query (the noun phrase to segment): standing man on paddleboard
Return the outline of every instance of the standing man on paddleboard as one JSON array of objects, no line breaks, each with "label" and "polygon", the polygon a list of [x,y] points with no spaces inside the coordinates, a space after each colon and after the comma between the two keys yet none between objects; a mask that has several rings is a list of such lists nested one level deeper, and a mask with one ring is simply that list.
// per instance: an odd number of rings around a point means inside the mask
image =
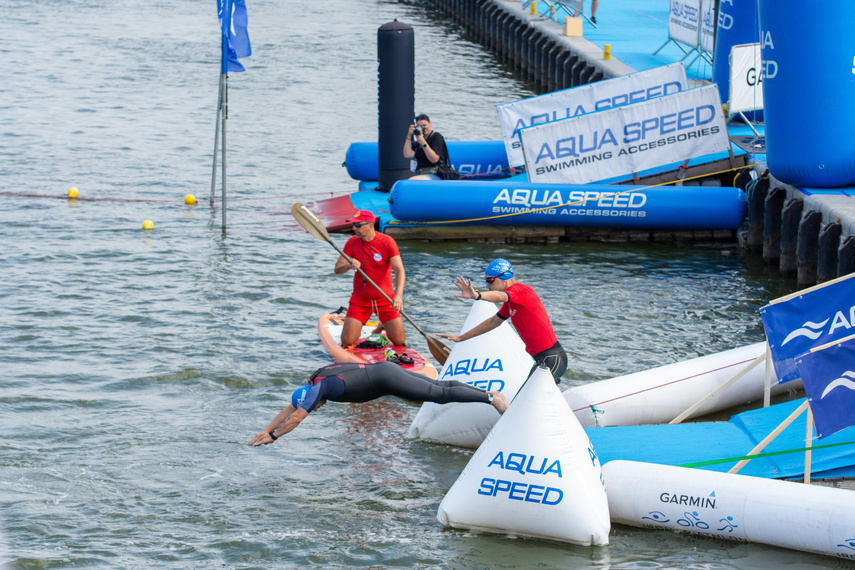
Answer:
[{"label": "standing man on paddleboard", "polygon": [[501,392],[490,392],[456,381],[439,382],[422,375],[410,372],[391,362],[368,363],[342,363],[325,366],[316,371],[305,384],[292,394],[291,401],[266,428],[249,441],[248,445],[257,446],[268,444],[296,428],[309,414],[322,406],[326,401],[363,403],[383,396],[390,395],[413,401],[427,401],[441,404],[455,402],[473,402],[490,404],[502,415],[509,405]]},{"label": "standing man on paddleboard", "polygon": [[498,313],[461,335],[438,334],[438,336],[457,342],[461,342],[495,329],[509,318],[526,346],[526,350],[536,361],[530,373],[540,366],[544,366],[552,372],[556,385],[567,368],[567,355],[557,339],[544,305],[532,287],[516,281],[510,261],[500,258],[492,261],[485,270],[485,279],[489,290],[477,293],[470,280],[459,276],[454,282],[460,291],[455,297],[483,300],[495,303],[503,303]]},{"label": "standing man on paddleboard", "polygon": [[[360,210],[357,216],[348,219],[355,235],[346,242],[343,250],[350,260],[341,255],[335,263],[334,274],[343,274],[350,270],[354,271],[353,288],[342,330],[341,343],[348,346],[353,345],[359,340],[362,327],[373,314],[377,314],[392,344],[404,347],[406,338],[401,315],[398,311],[403,310],[403,293],[405,281],[405,271],[396,242],[392,237],[374,230],[375,215],[367,210]],[[392,299],[392,305],[358,272],[360,268]],[[392,270],[395,274],[395,288],[393,293]]]}]

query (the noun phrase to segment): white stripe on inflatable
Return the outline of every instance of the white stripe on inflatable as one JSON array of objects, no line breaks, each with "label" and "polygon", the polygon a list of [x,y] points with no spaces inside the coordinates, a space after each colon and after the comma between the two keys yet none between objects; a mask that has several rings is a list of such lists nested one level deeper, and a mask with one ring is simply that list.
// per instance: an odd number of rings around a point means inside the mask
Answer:
[{"label": "white stripe on inflatable", "polygon": [[[438,380],[445,381],[455,380],[488,390],[500,391],[510,402],[526,379],[534,361],[525,351],[524,343],[508,322],[489,332],[455,345],[440,373]],[[425,439],[462,447],[477,448],[500,417],[493,407],[475,403],[464,403],[438,404],[425,402],[409,428],[408,437]],[[486,301],[474,301],[460,333],[470,330],[497,312],[496,306]]]},{"label": "white stripe on inflatable", "polygon": [[[564,392],[564,396],[583,427],[643,425],[667,423],[742,370],[765,351],[765,341],[706,356],[571,388]],[[695,412],[691,418],[736,406],[762,400],[765,380],[765,365],[761,363]],[[772,395],[801,388],[801,380],[779,385],[773,369],[772,374]]]},{"label": "white stripe on inflatable", "polygon": [[612,522],[650,529],[668,529],[733,540],[754,542],[855,560],[855,493],[849,490],[709,471],[629,461],[615,460],[607,463],[602,469],[608,494],[608,501]]},{"label": "white stripe on inflatable", "polygon": [[599,461],[586,434],[562,398],[550,372],[544,368],[538,368],[523,386],[510,406],[478,449],[439,506],[437,518],[444,525],[458,528],[556,540],[581,545],[607,545],[610,528],[608,505]]}]

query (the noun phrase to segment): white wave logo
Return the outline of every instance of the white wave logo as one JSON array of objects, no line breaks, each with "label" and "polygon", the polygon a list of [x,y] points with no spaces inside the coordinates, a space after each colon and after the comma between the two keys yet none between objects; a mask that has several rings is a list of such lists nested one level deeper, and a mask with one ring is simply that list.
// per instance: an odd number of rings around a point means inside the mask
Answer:
[{"label": "white wave logo", "polygon": [[849,378],[839,377],[831,382],[824,390],[820,398],[822,399],[833,390],[838,387],[843,387],[855,391],[855,383],[850,378],[855,378],[855,372],[849,371],[848,370],[841,375]]},{"label": "white wave logo", "polygon": [[790,333],[783,342],[781,346],[786,345],[790,340],[804,335],[812,340],[815,340],[821,336],[823,331],[822,330],[825,325],[831,319],[829,318],[819,323],[814,323],[810,321],[806,321],[802,326],[802,328],[799,328]]}]

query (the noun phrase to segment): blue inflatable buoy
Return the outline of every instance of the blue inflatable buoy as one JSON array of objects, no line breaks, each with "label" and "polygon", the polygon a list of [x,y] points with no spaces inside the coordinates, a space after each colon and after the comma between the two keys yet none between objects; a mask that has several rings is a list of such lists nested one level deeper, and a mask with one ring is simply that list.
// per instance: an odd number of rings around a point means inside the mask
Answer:
[{"label": "blue inflatable buoy", "polygon": [[855,127],[855,105],[851,104],[855,88],[855,4],[850,0],[830,0],[811,7],[794,0],[760,0],[761,44],[764,72],[763,81],[768,167],[775,178],[794,186],[828,188],[855,185],[855,138],[851,135]]},{"label": "blue inflatable buoy", "polygon": [[[504,140],[492,140],[490,141],[447,141],[449,157],[454,169],[459,171],[464,178],[493,179],[504,178],[510,176],[509,166]],[[345,164],[348,173],[353,180],[368,181],[378,180],[378,142],[353,142],[346,151]]]}]

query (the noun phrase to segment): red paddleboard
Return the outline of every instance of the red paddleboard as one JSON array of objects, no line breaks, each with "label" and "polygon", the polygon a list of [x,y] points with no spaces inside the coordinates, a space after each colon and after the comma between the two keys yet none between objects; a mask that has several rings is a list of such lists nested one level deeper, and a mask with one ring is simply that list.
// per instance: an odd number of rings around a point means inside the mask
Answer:
[{"label": "red paddleboard", "polygon": [[[318,323],[318,331],[322,342],[335,362],[377,363],[387,360],[387,349],[393,350],[398,358],[403,355],[412,359],[413,364],[401,364],[402,368],[409,371],[421,374],[433,379],[437,378],[437,369],[418,352],[410,348],[397,346],[389,344],[381,348],[359,348],[355,346],[346,348],[342,347],[340,341],[345,315],[328,313],[321,316]],[[370,322],[363,326],[359,342],[365,341],[377,326],[379,322]],[[385,330],[381,333],[385,338]]]}]

